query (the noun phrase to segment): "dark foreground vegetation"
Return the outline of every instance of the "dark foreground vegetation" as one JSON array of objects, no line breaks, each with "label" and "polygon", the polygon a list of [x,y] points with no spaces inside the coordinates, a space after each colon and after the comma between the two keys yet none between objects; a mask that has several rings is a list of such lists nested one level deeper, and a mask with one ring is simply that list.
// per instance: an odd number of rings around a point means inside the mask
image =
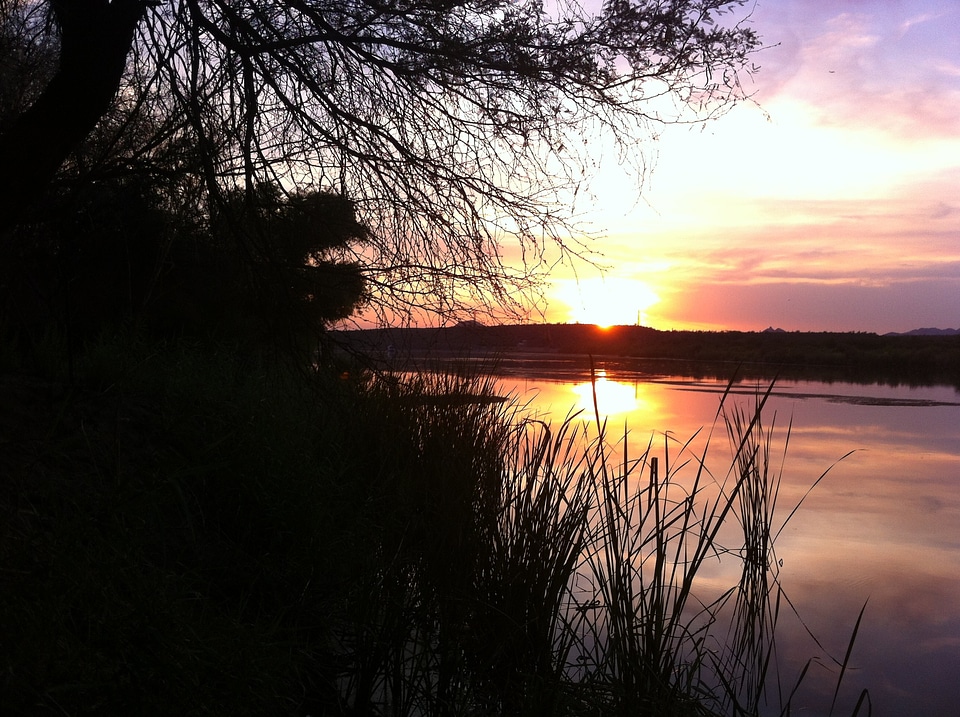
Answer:
[{"label": "dark foreground vegetation", "polygon": [[[27,375],[8,353],[0,389],[0,470],[3,476],[0,545],[0,702],[6,715],[661,715],[758,714],[772,703],[789,709],[796,675],[778,675],[773,636],[781,599],[774,546],[777,476],[767,472],[771,436],[759,422],[759,405],[730,411],[728,424],[735,453],[731,475],[719,486],[692,460],[682,477],[647,454],[622,462],[610,458],[603,442],[584,440],[576,419],[552,428],[517,415],[507,403],[441,400],[488,391],[477,379],[379,377],[335,367],[306,371],[220,346],[128,338],[94,341],[74,359],[72,382],[60,346],[48,346],[46,369]],[[722,556],[739,566],[726,593],[703,594],[694,580],[700,566]]]},{"label": "dark foreground vegetation", "polygon": [[638,326],[616,326],[604,329],[585,324],[556,324],[485,326],[470,321],[456,326],[439,329],[381,329],[341,332],[343,342],[380,353],[392,345],[399,356],[522,356],[532,364],[548,356],[574,357],[587,355],[631,362],[643,361],[651,371],[698,377],[709,376],[728,378],[735,373],[744,377],[813,379],[915,385],[945,384],[960,387],[960,335],[879,335],[871,333],[801,332],[748,332],[664,331]]}]

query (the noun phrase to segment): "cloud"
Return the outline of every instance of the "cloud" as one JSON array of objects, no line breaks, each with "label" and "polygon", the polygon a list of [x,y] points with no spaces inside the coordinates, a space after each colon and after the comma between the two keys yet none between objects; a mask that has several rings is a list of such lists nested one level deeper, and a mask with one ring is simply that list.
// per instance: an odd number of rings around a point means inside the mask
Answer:
[{"label": "cloud", "polygon": [[752,20],[771,48],[760,54],[761,71],[754,77],[761,110],[745,102],[720,120],[698,127],[665,127],[657,144],[659,162],[640,200],[620,174],[594,186],[600,224],[614,233],[597,243],[614,274],[634,277],[653,285],[663,300],[649,311],[653,326],[756,329],[771,325],[798,330],[906,330],[920,326],[955,327],[960,324],[960,207],[955,196],[960,170],[960,5],[932,0],[837,0],[787,0],[758,4]]},{"label": "cloud", "polygon": [[674,293],[665,296],[665,302],[649,311],[652,325],[665,329],[686,327],[758,330],[771,325],[794,331],[869,331],[874,332],[903,331],[926,326],[957,328],[960,323],[960,308],[957,304],[960,280],[901,281],[891,286],[879,286],[862,283],[785,282],[761,284],[709,283],[684,282],[673,287]]},{"label": "cloud", "polygon": [[[625,236],[607,244],[609,258],[618,265],[631,259],[662,267],[662,277],[643,277],[657,284],[663,302],[650,310],[650,322],[660,328],[688,327],[756,329],[775,324],[791,330],[833,330],[902,331],[921,326],[955,327],[960,325],[960,233],[955,202],[930,193],[930,189],[923,183],[890,188],[887,199],[796,199],[719,195],[704,200],[698,208],[704,212],[688,225],[670,232]],[[948,173],[929,177],[929,184],[940,188]]]},{"label": "cloud", "polygon": [[851,123],[907,139],[929,138],[933,136],[957,136],[960,132],[960,19],[960,7],[927,2],[901,3],[814,3],[806,0],[781,3],[776,10],[765,12],[763,6],[757,10],[758,24],[767,43],[778,45],[760,55],[761,71],[757,76],[757,98],[763,105],[785,95],[800,99],[816,110],[817,121],[826,126],[845,126]]},{"label": "cloud", "polygon": [[900,23],[899,29],[900,31],[900,38],[904,36],[914,27],[937,19],[938,15],[930,13],[924,13],[922,14],[908,18]]}]

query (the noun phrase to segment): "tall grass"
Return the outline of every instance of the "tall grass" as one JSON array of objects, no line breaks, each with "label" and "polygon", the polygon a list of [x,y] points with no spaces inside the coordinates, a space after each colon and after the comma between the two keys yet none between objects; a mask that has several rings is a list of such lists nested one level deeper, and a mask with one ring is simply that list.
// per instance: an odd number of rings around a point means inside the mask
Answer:
[{"label": "tall grass", "polygon": [[[772,435],[762,421],[766,393],[751,408],[736,406],[722,412],[733,448],[730,472],[719,480],[707,470],[706,453],[693,457],[690,442],[677,448],[681,460],[671,462],[670,443],[664,445],[663,470],[651,443],[640,457],[628,457],[626,440],[614,452],[603,428],[591,439],[578,415],[553,424],[497,404],[454,405],[426,398],[448,394],[487,394],[493,387],[424,383],[422,379],[403,402],[416,433],[417,455],[428,463],[400,480],[407,497],[393,503],[402,528],[383,544],[397,594],[374,593],[373,602],[404,613],[389,620],[391,641],[379,637],[379,662],[364,682],[354,676],[346,684],[368,686],[349,690],[355,705],[360,697],[369,710],[394,714],[669,715],[721,714],[758,715],[772,708],[790,711],[790,698],[779,691],[774,637],[782,600],[774,543],[785,522],[775,524],[780,475],[771,461]],[[705,563],[735,563],[737,578],[720,593],[699,578]]]},{"label": "tall grass", "polygon": [[[665,440],[663,471],[650,443],[643,455],[630,460],[625,436],[621,446],[623,457],[617,464],[608,459],[603,427],[591,448],[595,509],[588,518],[590,537],[577,574],[580,586],[570,595],[577,619],[569,625],[580,637],[576,678],[592,685],[605,701],[604,714],[672,714],[755,713],[764,687],[763,664],[751,664],[751,657],[763,661],[772,628],[764,613],[770,593],[768,544],[769,532],[763,529],[763,504],[749,497],[768,490],[762,474],[749,468],[759,413],[743,430],[735,445],[733,486],[719,486],[706,467],[706,455],[691,456],[689,443],[678,448],[682,461],[671,463],[670,443]],[[705,561],[736,560],[741,567],[739,583],[711,596],[697,580]],[[735,520],[747,527],[742,548],[720,545],[718,538],[722,527]],[[732,599],[738,607],[732,613],[726,608]]]}]

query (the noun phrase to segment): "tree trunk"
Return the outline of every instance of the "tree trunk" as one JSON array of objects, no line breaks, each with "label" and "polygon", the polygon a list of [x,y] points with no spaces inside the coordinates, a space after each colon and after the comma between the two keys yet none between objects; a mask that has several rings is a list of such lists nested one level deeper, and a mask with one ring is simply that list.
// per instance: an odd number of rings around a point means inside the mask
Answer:
[{"label": "tree trunk", "polygon": [[108,109],[118,90],[137,24],[144,16],[146,4],[141,0],[50,0],[61,35],[59,66],[57,72],[36,102],[19,117],[0,137],[0,169],[8,189],[0,193],[0,236],[22,220],[31,202],[40,196],[68,156],[90,132]]}]

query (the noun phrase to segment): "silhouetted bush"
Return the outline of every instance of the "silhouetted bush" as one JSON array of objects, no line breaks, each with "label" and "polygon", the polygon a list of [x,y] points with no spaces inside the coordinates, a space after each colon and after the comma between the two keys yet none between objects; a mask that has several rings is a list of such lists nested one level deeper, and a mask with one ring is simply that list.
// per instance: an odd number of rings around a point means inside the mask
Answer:
[{"label": "silhouetted bush", "polygon": [[132,328],[160,338],[177,336],[231,340],[249,346],[313,346],[324,322],[348,316],[365,295],[365,283],[359,263],[329,258],[366,237],[366,230],[357,223],[352,203],[345,198],[316,192],[285,196],[275,187],[261,188],[252,199],[238,192],[209,218],[186,206],[176,207],[170,196],[143,176],[81,183],[75,190],[61,192],[47,202],[43,212],[17,229],[0,273],[0,309],[5,332],[34,343],[51,330],[62,333],[73,346],[102,332]]}]

